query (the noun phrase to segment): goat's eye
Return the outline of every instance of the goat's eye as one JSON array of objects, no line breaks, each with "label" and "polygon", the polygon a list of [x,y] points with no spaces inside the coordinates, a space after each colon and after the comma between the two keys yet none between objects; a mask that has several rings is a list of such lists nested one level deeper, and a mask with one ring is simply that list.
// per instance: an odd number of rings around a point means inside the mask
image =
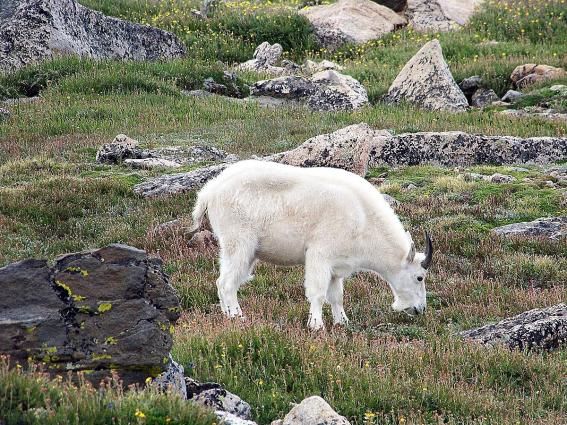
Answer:
[{"label": "goat's eye", "polygon": [[423,281],[423,277],[422,276],[418,276],[420,277],[417,277],[417,279],[419,282]]}]

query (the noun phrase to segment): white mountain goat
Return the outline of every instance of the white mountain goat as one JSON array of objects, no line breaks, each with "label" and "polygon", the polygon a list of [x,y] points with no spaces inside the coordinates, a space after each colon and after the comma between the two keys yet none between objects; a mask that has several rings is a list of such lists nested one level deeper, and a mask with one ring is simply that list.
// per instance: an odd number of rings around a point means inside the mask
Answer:
[{"label": "white mountain goat", "polygon": [[305,264],[305,292],[311,305],[308,326],[316,330],[323,327],[322,308],[325,301],[330,303],[335,324],[345,324],[348,320],[343,308],[343,279],[358,271],[374,271],[388,282],[394,295],[393,309],[413,315],[423,313],[426,306],[425,276],[432,259],[432,242],[426,233],[426,253],[416,253],[414,243],[394,212],[377,189],[361,177],[343,170],[330,168],[302,168],[270,162],[247,160],[232,165],[206,184],[199,193],[193,213],[194,232],[198,228],[206,213],[220,246],[220,276],[216,282],[222,311],[230,317],[241,316],[242,312],[237,299],[237,292],[241,284],[250,278],[256,259],[280,265]]}]

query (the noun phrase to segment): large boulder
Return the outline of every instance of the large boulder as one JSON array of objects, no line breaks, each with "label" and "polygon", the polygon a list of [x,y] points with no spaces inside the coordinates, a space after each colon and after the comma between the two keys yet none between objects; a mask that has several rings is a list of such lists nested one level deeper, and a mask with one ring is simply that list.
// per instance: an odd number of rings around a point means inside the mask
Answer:
[{"label": "large boulder", "polygon": [[551,350],[563,346],[567,341],[567,304],[559,304],[548,308],[531,310],[493,324],[462,332],[459,334],[468,340],[488,345],[505,345],[511,349],[526,350],[538,349]]},{"label": "large boulder", "polygon": [[11,71],[31,63],[37,62],[58,56],[70,54],[93,58],[107,58],[137,60],[155,60],[182,57],[186,50],[177,37],[168,32],[145,25],[137,24],[104,15],[80,5],[74,0],[3,0],[0,4],[0,70]]},{"label": "large boulder", "polygon": [[340,0],[335,3],[306,8],[298,12],[309,20],[315,29],[315,34],[321,44],[328,48],[336,48],[345,43],[364,43],[381,37],[386,34],[391,32],[407,23],[406,19],[399,15],[389,8],[368,0]]},{"label": "large boulder", "polygon": [[567,236],[567,216],[559,216],[561,217],[540,218],[530,222],[526,222],[514,223],[494,228],[492,231],[496,234],[503,236],[510,237],[520,236],[521,237],[543,237],[551,239],[556,239]]},{"label": "large boulder", "polygon": [[299,404],[293,407],[283,420],[281,425],[350,425],[349,421],[344,417],[335,412],[329,404],[325,400],[318,396],[312,396],[305,399]]},{"label": "large boulder", "polygon": [[14,362],[26,363],[29,359],[44,362],[49,372],[63,374],[69,371],[83,371],[86,378],[95,383],[115,370],[127,385],[134,383],[143,384],[148,376],[159,376],[170,364],[169,352],[172,345],[171,330],[180,313],[179,299],[162,270],[160,259],[150,257],[143,251],[127,246],[114,244],[98,250],[71,254],[58,258],[54,266],[49,266],[46,261],[30,260],[12,264],[0,269],[0,289],[3,295],[0,299],[0,352],[10,355]]},{"label": "large boulder", "polygon": [[251,99],[258,98],[271,98],[282,101],[281,104],[306,104],[311,110],[322,111],[330,111],[358,109],[368,103],[368,97],[366,89],[356,80],[350,76],[342,74],[335,70],[326,70],[313,74],[310,78],[299,76],[289,76],[255,82],[250,89]]},{"label": "large boulder", "polygon": [[513,71],[510,77],[511,80],[517,88],[523,88],[538,82],[560,78],[561,78],[567,75],[566,71],[564,69],[542,64],[524,64],[516,67]]},{"label": "large boulder", "polygon": [[492,164],[496,165],[524,163],[531,164],[545,164],[565,160],[567,156],[567,138],[553,137],[536,137],[523,139],[519,137],[478,135],[455,131],[448,132],[427,132],[399,134],[391,137],[376,157],[371,158],[371,165],[383,164],[396,165],[410,165],[429,164],[449,166],[464,166],[478,164]]},{"label": "large boulder", "polygon": [[391,103],[400,103],[405,102],[424,109],[457,112],[465,111],[468,106],[467,99],[456,83],[443,56],[441,46],[438,40],[432,40],[424,45],[410,60],[403,68],[390,87],[385,100]]},{"label": "large boulder", "polygon": [[295,149],[266,157],[263,159],[303,167],[330,167],[343,169],[362,176],[366,175],[370,158],[376,154],[391,135],[387,130],[375,130],[366,124],[362,123],[346,127],[329,134],[325,134],[313,137]]},{"label": "large boulder", "polygon": [[466,24],[483,0],[407,0],[407,6],[405,13],[408,19],[410,25],[418,31],[429,32],[449,31]]}]

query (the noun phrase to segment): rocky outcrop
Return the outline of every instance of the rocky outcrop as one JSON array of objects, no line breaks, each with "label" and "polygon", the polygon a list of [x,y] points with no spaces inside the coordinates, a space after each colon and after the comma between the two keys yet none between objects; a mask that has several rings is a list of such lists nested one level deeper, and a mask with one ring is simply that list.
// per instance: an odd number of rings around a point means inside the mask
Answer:
[{"label": "rocky outcrop", "polygon": [[137,24],[106,16],[101,13],[89,9],[79,4],[74,0],[17,0],[0,2],[0,70],[12,71],[26,65],[62,55],[76,55],[93,58],[107,58],[137,60],[155,60],[182,57],[186,49],[173,34],[145,25]]},{"label": "rocky outcrop", "polygon": [[544,218],[540,218],[531,222],[523,222],[510,224],[494,228],[492,232],[500,236],[513,237],[519,236],[522,237],[543,237],[551,239],[558,239],[567,236],[567,216],[559,216],[561,217]]},{"label": "rocky outcrop", "polygon": [[286,415],[280,425],[295,425],[299,424],[304,425],[350,425],[347,419],[335,412],[329,404],[325,400],[318,396],[313,396],[305,399],[299,404],[292,408],[290,412]]},{"label": "rocky outcrop", "polygon": [[170,361],[169,354],[172,344],[171,330],[180,313],[179,300],[162,269],[161,260],[150,257],[143,251],[125,245],[111,245],[98,250],[61,256],[51,268],[46,261],[28,260],[12,264],[0,269],[0,289],[3,295],[0,299],[0,352],[10,355],[15,362],[26,363],[28,358],[45,363],[50,372],[62,374],[68,371],[84,371],[86,378],[96,384],[112,370],[118,372],[125,385],[136,383],[143,384],[148,376],[157,376],[167,368]]},{"label": "rocky outcrop", "polygon": [[233,162],[239,159],[238,157],[211,146],[203,146],[197,145],[188,147],[172,146],[168,146],[149,150],[140,148],[139,142],[121,133],[115,137],[111,143],[105,144],[98,150],[96,157],[97,162],[105,164],[123,164],[128,165],[134,168],[147,169],[163,167],[172,168],[177,168],[181,166],[203,162]]},{"label": "rocky outcrop", "polygon": [[563,346],[567,341],[567,304],[559,304],[548,308],[531,310],[501,321],[497,323],[466,331],[459,334],[468,340],[488,345],[505,345],[511,349],[526,350],[538,349],[545,350],[552,350]]},{"label": "rocky outcrop", "polygon": [[391,137],[376,157],[371,159],[371,164],[409,165],[428,164],[451,166],[482,164],[491,164],[495,165],[525,163],[530,164],[543,164],[556,162],[567,159],[567,138],[545,137],[522,138],[509,136],[491,136],[471,134],[453,131],[454,132],[431,132],[399,134]]},{"label": "rocky outcrop", "polygon": [[285,67],[277,66],[280,60],[283,50],[282,46],[277,43],[271,45],[267,42],[262,42],[256,49],[253,55],[253,59],[238,65],[236,69],[242,71],[249,71],[264,72],[269,74],[278,76],[286,74],[293,74],[294,72]]},{"label": "rocky outcrop", "polygon": [[552,66],[539,64],[525,64],[516,67],[513,71],[510,77],[511,80],[517,88],[524,88],[538,82],[554,79],[565,77],[567,74],[565,70],[561,68],[557,68]]},{"label": "rocky outcrop", "polygon": [[145,197],[150,197],[175,194],[200,189],[207,181],[216,176],[229,165],[225,163],[206,167],[185,173],[181,173],[165,175],[140,183],[134,187],[134,192]]},{"label": "rocky outcrop", "polygon": [[259,81],[250,87],[250,99],[259,98],[272,98],[282,102],[280,104],[303,104],[316,111],[330,111],[358,109],[368,103],[368,97],[365,88],[356,80],[348,75],[344,75],[334,70],[327,70],[316,73],[310,77],[294,76],[289,76]]},{"label": "rocky outcrop", "polygon": [[418,31],[429,32],[449,31],[463,25],[465,25],[483,0],[407,0],[407,6],[405,13],[408,19],[410,25]]},{"label": "rocky outcrop", "polygon": [[468,107],[467,99],[454,80],[449,68],[444,59],[439,41],[433,40],[424,45],[410,60],[403,68],[390,87],[385,100],[390,103],[406,103],[429,110],[440,110],[452,112],[462,112]]},{"label": "rocky outcrop", "polygon": [[298,12],[307,18],[314,27],[316,37],[321,44],[327,48],[334,49],[346,43],[364,43],[381,37],[386,34],[391,32],[407,23],[406,19],[399,15],[389,8],[368,0],[340,0],[335,3],[306,8]]},{"label": "rocky outcrop", "polygon": [[295,149],[266,157],[265,160],[304,167],[330,167],[343,169],[362,176],[366,175],[370,158],[376,154],[391,135],[387,130],[375,130],[364,123],[346,127],[329,134],[324,134],[311,138]]}]

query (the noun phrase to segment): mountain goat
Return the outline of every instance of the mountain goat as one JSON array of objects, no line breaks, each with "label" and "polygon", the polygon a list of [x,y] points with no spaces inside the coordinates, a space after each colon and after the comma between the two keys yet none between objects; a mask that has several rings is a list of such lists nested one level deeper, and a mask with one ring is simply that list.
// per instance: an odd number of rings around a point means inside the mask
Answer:
[{"label": "mountain goat", "polygon": [[322,308],[325,301],[330,303],[335,324],[345,324],[348,320],[343,307],[343,279],[358,271],[374,271],[389,283],[394,296],[393,309],[413,315],[423,313],[426,306],[425,276],[432,259],[432,242],[426,233],[426,253],[416,253],[410,234],[405,232],[399,219],[379,191],[361,177],[343,170],[330,168],[302,168],[270,162],[248,160],[231,165],[215,178],[207,183],[198,194],[193,214],[194,231],[198,228],[206,213],[220,246],[220,276],[216,282],[222,311],[230,317],[241,316],[242,312],[237,299],[237,292],[241,284],[250,278],[256,259],[280,265],[305,264],[305,290],[310,306],[308,326],[313,329],[323,328]]}]

